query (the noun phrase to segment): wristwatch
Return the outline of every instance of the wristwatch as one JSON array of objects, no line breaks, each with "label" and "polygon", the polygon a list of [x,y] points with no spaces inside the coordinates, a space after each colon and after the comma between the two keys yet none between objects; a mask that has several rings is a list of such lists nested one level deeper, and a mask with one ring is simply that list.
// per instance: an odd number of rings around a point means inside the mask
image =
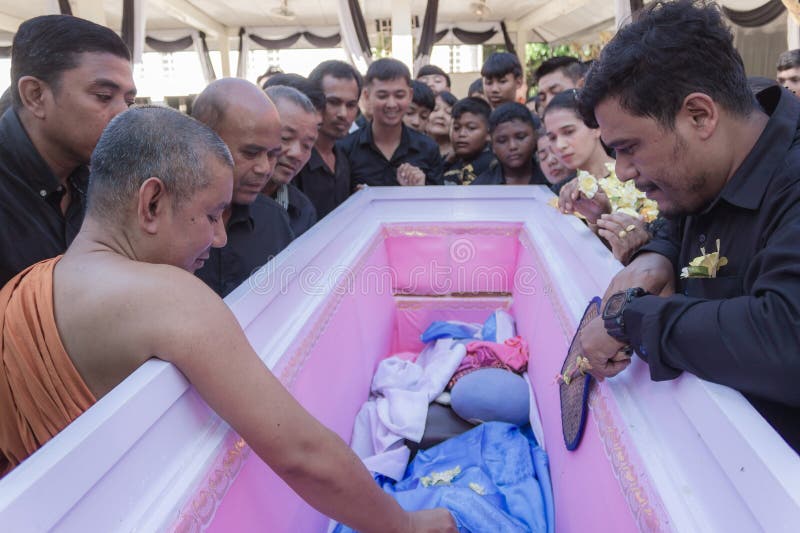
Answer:
[{"label": "wristwatch", "polygon": [[625,326],[623,316],[624,311],[628,304],[636,298],[650,294],[639,286],[622,291],[616,293],[610,296],[602,312],[602,318],[608,335],[621,342],[628,344],[630,339],[625,330]]}]

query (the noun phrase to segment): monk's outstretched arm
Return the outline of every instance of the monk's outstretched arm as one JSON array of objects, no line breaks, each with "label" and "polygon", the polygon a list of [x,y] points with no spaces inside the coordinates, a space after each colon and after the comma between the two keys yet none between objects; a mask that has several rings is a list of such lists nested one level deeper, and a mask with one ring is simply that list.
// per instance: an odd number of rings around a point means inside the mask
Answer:
[{"label": "monk's outstretched arm", "polygon": [[210,406],[238,432],[264,461],[307,502],[321,512],[362,532],[455,531],[449,513],[439,510],[420,513],[407,513],[387,494],[380,489],[360,460],[337,435],[320,424],[294,399],[257,356],[228,307],[202,283],[192,280],[182,287],[171,287],[169,291],[161,291],[162,309],[170,309],[171,318],[161,314],[152,326],[160,331],[152,353],[175,364],[187,377]]}]

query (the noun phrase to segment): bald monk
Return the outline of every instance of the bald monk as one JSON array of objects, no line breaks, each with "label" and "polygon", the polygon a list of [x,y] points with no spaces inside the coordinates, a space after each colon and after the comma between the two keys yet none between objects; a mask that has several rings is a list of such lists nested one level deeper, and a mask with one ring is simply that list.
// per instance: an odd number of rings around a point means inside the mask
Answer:
[{"label": "bald monk", "polygon": [[[378,487],[360,461],[337,435],[322,426],[293,399],[255,354],[228,306],[191,272],[202,266],[211,248],[225,246],[226,236],[221,218],[231,199],[233,162],[226,146],[215,133],[195,120],[163,107],[132,108],[116,117],[104,131],[93,154],[87,211],[81,230],[63,256],[39,263],[12,279],[0,292],[0,314],[3,318],[0,349],[0,457],[5,471],[17,464],[154,355],[177,366],[216,412],[227,421],[265,462],[310,504],[330,517],[363,532],[425,532],[456,531],[451,515],[443,509],[408,513]],[[268,405],[269,409],[252,409],[252,405]]]},{"label": "bald monk", "polygon": [[192,116],[207,125],[221,137],[231,151],[234,162],[234,178],[232,203],[222,216],[228,238],[225,248],[211,249],[209,259],[196,274],[221,296],[225,296],[251,276],[253,271],[265,264],[287,246],[294,238],[287,211],[274,200],[260,193],[274,172],[281,149],[281,121],[275,106],[260,88],[246,80],[235,78],[224,78],[211,83],[194,101]]}]

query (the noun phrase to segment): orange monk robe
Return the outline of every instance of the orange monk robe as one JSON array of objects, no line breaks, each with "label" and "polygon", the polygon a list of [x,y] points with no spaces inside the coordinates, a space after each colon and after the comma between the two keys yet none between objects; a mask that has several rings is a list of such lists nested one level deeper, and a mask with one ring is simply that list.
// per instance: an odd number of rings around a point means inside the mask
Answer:
[{"label": "orange monk robe", "polygon": [[75,368],[61,341],[54,318],[53,285],[53,271],[59,257],[35,264],[19,274],[0,290],[0,405],[0,476],[4,475],[35,451],[97,401]]}]

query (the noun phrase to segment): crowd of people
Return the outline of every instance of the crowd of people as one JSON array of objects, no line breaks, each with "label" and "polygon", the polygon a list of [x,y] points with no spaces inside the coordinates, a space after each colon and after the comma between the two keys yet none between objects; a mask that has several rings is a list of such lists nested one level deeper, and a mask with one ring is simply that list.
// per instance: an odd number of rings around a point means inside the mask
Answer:
[{"label": "crowd of people", "polygon": [[[716,4],[686,0],[654,3],[615,36],[591,67],[573,57],[547,59],[534,73],[539,93],[526,102],[520,61],[511,53],[493,53],[463,99],[452,94],[448,74],[430,64],[413,79],[406,65],[390,57],[373,61],[364,76],[346,62],[324,61],[307,76],[277,73],[267,77],[263,88],[239,78],[213,81],[194,101],[191,117],[160,106],[132,106],[136,93],[128,48],[112,30],[72,16],[44,16],[23,22],[13,40],[10,95],[0,123],[0,345],[0,474],[10,471],[154,354],[177,365],[203,396],[292,487],[319,510],[361,531],[455,531],[451,517],[443,509],[407,514],[379,488],[343,442],[306,413],[264,367],[221,298],[363,186],[411,186],[546,185],[557,194],[561,212],[580,215],[626,266],[609,286],[602,317],[590,323],[579,339],[596,378],[612,376],[629,365],[632,347],[649,366],[653,379],[672,379],[685,370],[742,391],[793,447],[800,446],[798,412],[800,275],[799,102],[792,94],[800,83],[800,49],[781,55],[776,81],[753,89]],[[633,213],[613,210],[614,199],[602,189],[588,193],[581,180],[581,176],[630,182],[657,203],[661,216],[649,224]],[[276,408],[255,412],[242,407],[266,402]]]}]

